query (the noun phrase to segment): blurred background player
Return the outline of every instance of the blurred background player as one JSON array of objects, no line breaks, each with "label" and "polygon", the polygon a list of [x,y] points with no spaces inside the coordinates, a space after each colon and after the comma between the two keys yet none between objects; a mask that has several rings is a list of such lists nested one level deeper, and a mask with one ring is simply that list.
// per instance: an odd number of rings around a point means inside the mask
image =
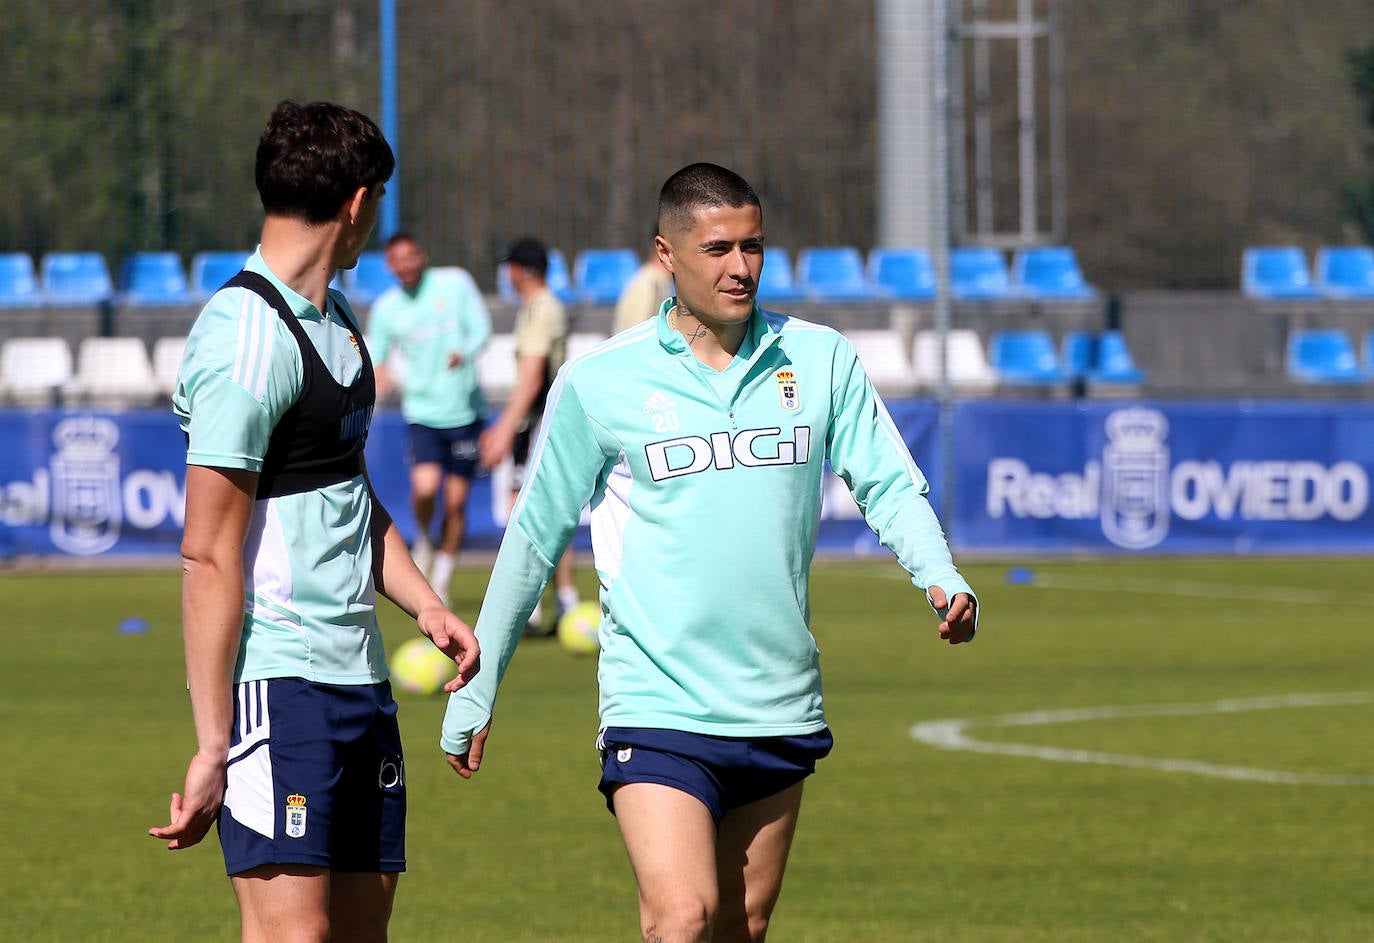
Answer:
[{"label": "blurred background player", "polygon": [[672,278],[659,260],[651,239],[649,255],[624,287],[615,305],[611,332],[618,333],[656,315],[663,301],[674,294]]},{"label": "blurred background player", "polygon": [[[375,360],[379,398],[399,387],[402,413],[407,425],[407,461],[410,466],[411,500],[417,531],[411,554],[447,606],[451,577],[466,529],[466,505],[479,462],[478,441],[486,415],[486,405],[479,386],[476,361],[491,336],[491,317],[479,290],[469,273],[457,267],[430,268],[428,255],[414,235],[404,231],[389,238],[385,245],[386,262],[400,284],[387,290],[375,302],[369,315],[368,343]],[[431,528],[437,500],[442,504],[437,551]]]},{"label": "blurred background player", "polygon": [[215,823],[247,943],[288,940],[385,941],[399,873],[405,869],[405,780],[402,747],[374,596],[381,593],[416,621],[419,631],[456,660],[463,680],[477,669],[477,643],[469,628],[445,608],[419,571],[365,473],[364,450],[375,400],[373,368],[345,295],[327,287],[339,269],[353,268],[373,228],[395,157],[376,124],[358,112],[322,101],[303,106],[287,100],[275,108],[257,144],[255,177],[265,214],[257,253],[205,305],[191,331],[172,402],[188,442],[182,599],[186,678],[197,741],[181,793],[172,794],[169,825],[148,830],[174,850],[196,845]]},{"label": "blurred background player", "polygon": [[[500,258],[521,304],[515,319],[514,332],[517,367],[516,380],[502,412],[480,436],[481,462],[490,470],[508,457],[513,460],[512,503],[523,483],[532,443],[537,432],[554,378],[566,359],[569,329],[565,308],[547,285],[548,251],[542,242],[529,236],[515,240]],[[541,606],[536,605],[526,627],[529,634],[540,635],[556,632],[557,618],[581,601],[574,580],[574,555],[570,546],[559,561],[554,577],[557,605],[556,618],[545,623]]]}]

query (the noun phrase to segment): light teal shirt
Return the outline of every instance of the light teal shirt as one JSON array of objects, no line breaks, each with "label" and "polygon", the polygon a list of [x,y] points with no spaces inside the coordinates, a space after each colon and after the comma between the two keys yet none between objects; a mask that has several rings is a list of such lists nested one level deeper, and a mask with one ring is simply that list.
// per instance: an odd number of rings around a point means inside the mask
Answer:
[{"label": "light teal shirt", "polygon": [[[235,681],[293,677],[333,684],[367,684],[387,679],[384,646],[376,619],[370,530],[372,510],[367,483],[362,476],[314,491],[256,501],[244,549],[245,613]],[[190,332],[172,404],[188,437],[188,464],[260,472],[273,428],[299,396],[303,377],[301,349],[272,306],[245,288],[219,290],[204,307]],[[362,369],[356,320],[342,293],[330,291],[325,317],[311,303],[281,282],[256,253],[245,267],[268,278],[282,294],[338,382],[350,384]]]},{"label": "light teal shirt", "polygon": [[756,309],[746,362],[708,380],[681,335],[666,326],[670,299],[653,320],[619,334],[565,366],[554,386],[526,479],[501,546],[476,628],[484,653],[484,671],[449,699],[440,742],[447,752],[462,753],[491,716],[497,688],[525,624],[577,523],[581,508],[590,502],[596,570],[601,584],[600,724],[657,727],[736,737],[764,737],[812,733],[825,727],[817,646],[809,630],[808,580],[820,516],[822,480],[827,461],[850,489],[867,521],[921,589],[939,584],[949,596],[971,590],[953,564],[941,529],[925,496],[928,487],[847,339],[832,329]]},{"label": "light teal shirt", "polygon": [[[384,363],[394,351],[400,353],[401,410],[406,422],[436,428],[453,428],[477,422],[485,417],[486,407],[478,382],[477,358],[492,334],[490,315],[479,289],[468,272],[459,268],[427,268],[413,293],[397,285],[384,292],[371,307],[367,331],[369,349],[378,363]],[[455,354],[462,360],[456,365],[451,364]]]}]

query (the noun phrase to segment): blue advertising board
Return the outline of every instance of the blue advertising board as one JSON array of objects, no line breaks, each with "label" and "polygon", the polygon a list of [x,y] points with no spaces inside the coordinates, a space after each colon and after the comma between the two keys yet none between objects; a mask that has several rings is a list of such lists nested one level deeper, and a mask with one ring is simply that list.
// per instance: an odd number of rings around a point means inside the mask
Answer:
[{"label": "blue advertising board", "polygon": [[20,555],[90,557],[112,554],[177,553],[184,512],[185,452],[183,436],[170,413],[144,412],[109,413],[0,411],[0,550],[0,560]]},{"label": "blue advertising board", "polygon": [[[932,486],[932,499],[957,550],[968,552],[1250,553],[1255,552],[1374,552],[1374,516],[1370,509],[1370,478],[1374,471],[1374,404],[1355,402],[1064,402],[970,401],[954,406],[948,457],[936,403],[906,399],[888,404],[894,420]],[[0,410],[0,560],[23,556],[176,555],[184,512],[184,439],[169,411],[116,412]],[[414,535],[403,454],[404,426],[398,413],[376,415],[366,454],[375,489],[408,539]],[[828,475],[822,496],[821,551],[857,554],[884,553],[840,480]],[[499,543],[509,501],[508,466],[472,483],[466,547],[493,550]],[[944,474],[954,474],[952,502],[946,503]],[[589,546],[585,525],[574,543]]]},{"label": "blue advertising board", "polygon": [[1374,550],[1369,481],[1374,467],[1374,404],[1305,402],[1237,403],[1029,403],[979,402],[963,404],[956,418],[957,510],[954,521],[958,545],[970,549],[1232,553],[1265,552],[1360,552]]}]

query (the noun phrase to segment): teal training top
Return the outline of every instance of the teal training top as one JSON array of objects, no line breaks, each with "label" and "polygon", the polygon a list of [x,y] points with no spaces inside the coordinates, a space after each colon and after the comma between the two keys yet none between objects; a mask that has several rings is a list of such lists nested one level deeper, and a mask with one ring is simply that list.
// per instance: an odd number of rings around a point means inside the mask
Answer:
[{"label": "teal training top", "polygon": [[847,339],[832,329],[755,308],[745,362],[732,364],[728,386],[708,377],[681,335],[667,326],[670,298],[655,318],[615,336],[566,365],[555,382],[527,477],[501,545],[477,625],[485,665],[475,679],[449,698],[440,745],[459,755],[490,718],[497,689],[529,616],[588,502],[603,614],[599,632],[600,717],[602,726],[641,726],[737,737],[796,736],[824,728],[818,649],[809,629],[808,576],[816,541],[826,460],[848,486],[870,525],[922,589],[939,584],[950,597],[970,589],[953,564],[938,521],[924,495],[928,487]]},{"label": "teal training top", "polygon": [[[402,393],[401,410],[406,422],[436,428],[455,428],[483,420],[487,409],[478,384],[477,359],[492,333],[489,311],[471,275],[461,268],[428,268],[413,293],[395,285],[382,294],[371,307],[367,329],[368,348],[378,363],[385,363],[392,352],[399,352],[402,361],[397,371]],[[450,363],[453,353],[461,356],[461,363],[453,367]]]},{"label": "teal training top", "polygon": [[[384,644],[375,615],[371,536],[372,507],[365,478],[361,474],[348,481],[299,494],[256,500],[244,549],[245,611],[235,681],[291,677],[332,684],[370,684],[387,679]],[[303,373],[300,347],[275,310],[256,294],[239,287],[218,291],[204,307],[190,331],[172,404],[188,437],[187,464],[260,472],[273,428],[300,395]],[[337,381],[350,384],[362,369],[356,320],[342,293],[330,291],[325,317],[307,300],[281,282],[256,253],[244,267],[265,276],[278,288]]]}]

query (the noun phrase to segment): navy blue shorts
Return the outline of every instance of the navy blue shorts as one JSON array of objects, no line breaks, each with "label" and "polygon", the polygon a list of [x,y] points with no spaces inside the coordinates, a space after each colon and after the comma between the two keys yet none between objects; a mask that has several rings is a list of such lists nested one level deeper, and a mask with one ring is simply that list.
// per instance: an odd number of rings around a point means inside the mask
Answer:
[{"label": "navy blue shorts", "polygon": [[606,797],[608,808],[614,813],[612,795],[617,786],[637,782],[650,782],[669,786],[698,798],[708,809],[718,827],[726,812],[786,790],[814,772],[816,761],[828,755],[834,743],[829,729],[802,736],[760,738],[726,738],[665,729],[607,727],[599,733],[597,745],[601,755],[602,773],[599,789]]},{"label": "navy blue shorts", "polygon": [[229,755],[228,782],[217,828],[228,874],[234,875],[265,864],[306,864],[343,872],[404,872],[406,795],[404,763],[394,701],[389,682],[352,686],[326,685],[288,677],[235,684],[235,726]]},{"label": "navy blue shorts", "polygon": [[406,459],[410,465],[432,463],[438,463],[446,473],[465,478],[473,478],[479,466],[478,439],[484,425],[481,421],[463,426],[451,428],[436,428],[415,424],[407,424],[407,448]]}]

